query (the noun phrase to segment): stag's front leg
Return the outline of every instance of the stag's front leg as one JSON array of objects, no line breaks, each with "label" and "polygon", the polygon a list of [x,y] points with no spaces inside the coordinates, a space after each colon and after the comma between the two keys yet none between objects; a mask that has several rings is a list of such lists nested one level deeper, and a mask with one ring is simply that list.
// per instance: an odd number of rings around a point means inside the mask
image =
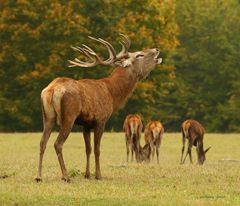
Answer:
[{"label": "stag's front leg", "polygon": [[86,169],[85,178],[90,178],[90,156],[92,148],[91,149],[91,144],[90,129],[88,128],[83,128],[83,134],[85,143],[86,159]]},{"label": "stag's front leg", "polygon": [[99,161],[100,153],[100,144],[102,136],[104,129],[104,124],[97,124],[94,129],[94,149],[95,157],[95,161],[96,179],[100,180],[102,178],[100,168],[100,159]]}]

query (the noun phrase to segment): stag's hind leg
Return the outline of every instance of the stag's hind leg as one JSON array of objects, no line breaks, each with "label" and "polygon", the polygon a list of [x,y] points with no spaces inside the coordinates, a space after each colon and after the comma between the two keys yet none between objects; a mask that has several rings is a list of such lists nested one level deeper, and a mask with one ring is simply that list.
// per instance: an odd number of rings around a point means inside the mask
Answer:
[{"label": "stag's hind leg", "polygon": [[47,144],[48,141],[52,131],[52,129],[54,125],[55,121],[55,117],[49,118],[43,117],[43,134],[40,143],[40,152],[39,156],[38,171],[37,177],[34,179],[38,182],[42,181],[42,165],[43,157]]},{"label": "stag's hind leg", "polygon": [[105,125],[103,124],[97,124],[94,129],[94,145],[95,161],[95,167],[96,173],[95,171],[96,175],[95,178],[99,180],[103,177],[101,176],[100,163],[100,159],[99,161],[100,155],[100,144]]},{"label": "stag's hind leg", "polygon": [[91,145],[90,129],[88,128],[83,128],[83,134],[85,143],[86,155],[86,169],[85,178],[90,178],[90,155],[92,150]]},{"label": "stag's hind leg", "polygon": [[59,134],[54,144],[55,150],[58,158],[62,173],[62,180],[69,182],[70,180],[68,176],[64,161],[62,152],[62,148],[64,143],[69,135],[70,131],[71,131],[74,121],[75,120],[70,120],[68,121],[62,121],[62,122]]}]

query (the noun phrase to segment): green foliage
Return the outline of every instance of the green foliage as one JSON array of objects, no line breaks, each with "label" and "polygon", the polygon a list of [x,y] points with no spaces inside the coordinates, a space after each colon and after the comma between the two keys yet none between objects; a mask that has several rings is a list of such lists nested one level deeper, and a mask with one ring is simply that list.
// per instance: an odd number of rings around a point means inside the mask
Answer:
[{"label": "green foliage", "polygon": [[[0,102],[1,108],[0,112],[1,116],[0,123],[2,131],[14,131],[41,130],[40,91],[52,80],[58,76],[66,76],[78,79],[83,78],[100,78],[108,75],[109,71],[105,68],[99,67],[88,69],[67,69],[67,59],[73,58],[73,52],[70,53],[70,45],[87,41],[87,35],[101,37],[113,42],[115,47],[120,47],[117,41],[115,40],[119,32],[128,34],[133,41],[132,49],[134,50],[152,46],[161,47],[167,60],[168,53],[177,45],[176,35],[177,27],[174,21],[174,1],[168,1],[164,4],[157,1],[142,1],[142,4],[138,4],[134,1],[101,1],[97,0],[91,1],[51,1],[51,4],[47,1],[23,1],[12,1],[4,2],[1,8],[0,28],[1,30],[0,36],[1,42],[0,63],[1,67],[0,78],[2,83],[1,85]],[[140,98],[144,97],[143,104],[139,104],[139,112],[142,112],[147,102],[151,101],[151,90],[160,88],[152,79],[142,84],[136,93],[134,99],[139,103]],[[162,71],[157,71],[154,76],[155,80],[160,81]],[[121,126],[118,121],[123,119],[117,114],[114,118],[118,120],[117,127]],[[115,122],[109,122],[109,128],[112,128]],[[171,67],[163,65],[162,70]],[[103,53],[103,48],[100,48],[98,52]],[[88,43],[94,48],[91,42],[86,42]],[[145,113],[150,115],[151,111]],[[166,83],[168,78],[164,78]]]},{"label": "green foliage", "polygon": [[233,108],[239,96],[239,88],[236,87],[236,83],[240,78],[239,70],[240,66],[238,58],[239,56],[239,45],[240,39],[239,35],[240,21],[240,6],[238,1],[234,0],[227,1],[209,0],[200,1],[196,0],[191,1],[185,0],[177,3],[177,19],[180,29],[180,33],[179,37],[181,44],[178,48],[174,57],[177,68],[176,72],[177,80],[183,84],[183,93],[186,93],[185,104],[181,107],[186,111],[181,118],[192,118],[197,119],[205,125],[208,131],[237,131],[236,126],[239,125],[239,117],[231,117],[229,114],[237,110]]},{"label": "green foliage", "polygon": [[[5,1],[0,9],[1,14],[0,19],[0,40],[1,44],[0,61],[0,71],[1,91],[0,96],[1,114],[0,123],[2,131],[29,130],[39,130],[41,127],[41,121],[40,92],[53,78],[61,75],[70,76],[70,72],[66,68],[66,60],[69,56],[69,46],[74,42],[80,41],[82,36],[88,35],[83,25],[87,20],[81,16],[77,10],[81,9],[81,5],[75,1],[68,1],[68,3],[61,3],[57,1],[29,1]],[[81,75],[74,75],[77,77],[81,77]]]}]

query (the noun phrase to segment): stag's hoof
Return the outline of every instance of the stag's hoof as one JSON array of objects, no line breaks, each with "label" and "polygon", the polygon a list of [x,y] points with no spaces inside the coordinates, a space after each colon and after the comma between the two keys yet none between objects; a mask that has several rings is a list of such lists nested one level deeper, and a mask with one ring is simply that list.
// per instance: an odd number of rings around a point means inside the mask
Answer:
[{"label": "stag's hoof", "polygon": [[35,180],[37,182],[42,182],[42,178],[38,177],[36,177]]},{"label": "stag's hoof", "polygon": [[70,183],[70,178],[68,177],[62,177],[61,179],[65,182]]}]

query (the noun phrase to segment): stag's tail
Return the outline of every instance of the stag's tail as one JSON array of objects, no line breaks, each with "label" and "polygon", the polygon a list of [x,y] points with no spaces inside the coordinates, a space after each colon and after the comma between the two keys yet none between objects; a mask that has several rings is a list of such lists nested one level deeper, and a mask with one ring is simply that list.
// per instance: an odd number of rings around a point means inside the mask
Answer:
[{"label": "stag's tail", "polygon": [[42,107],[43,119],[45,123],[45,120],[52,119],[56,117],[56,114],[52,104],[53,90],[49,90],[48,88],[44,88],[46,89],[42,90],[41,95],[41,99]]}]

